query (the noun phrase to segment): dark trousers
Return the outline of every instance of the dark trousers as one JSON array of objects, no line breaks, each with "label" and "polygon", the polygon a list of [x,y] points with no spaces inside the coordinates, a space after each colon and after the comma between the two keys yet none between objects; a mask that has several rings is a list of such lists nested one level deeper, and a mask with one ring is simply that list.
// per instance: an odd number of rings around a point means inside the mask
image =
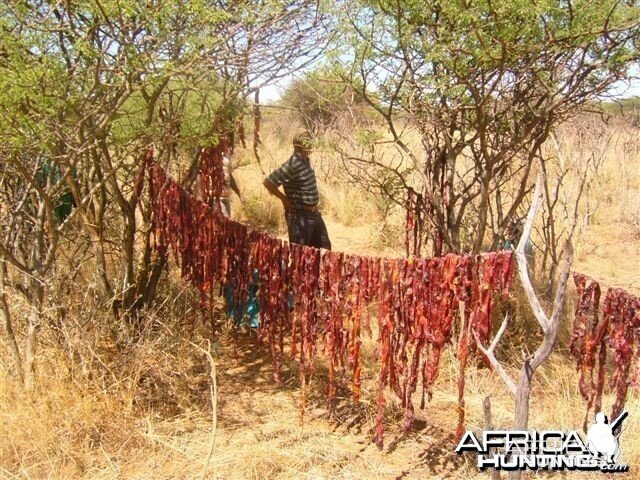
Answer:
[{"label": "dark trousers", "polygon": [[290,243],[294,243],[331,250],[331,245],[326,226],[319,211],[312,212],[305,210],[294,210],[286,213],[286,217]]}]

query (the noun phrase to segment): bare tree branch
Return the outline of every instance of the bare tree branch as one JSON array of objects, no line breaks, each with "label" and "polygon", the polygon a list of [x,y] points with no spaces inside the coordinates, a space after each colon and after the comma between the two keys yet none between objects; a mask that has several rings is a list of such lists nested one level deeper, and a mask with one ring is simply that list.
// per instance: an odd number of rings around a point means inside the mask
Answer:
[{"label": "bare tree branch", "polygon": [[489,348],[487,350],[483,345],[476,331],[474,334],[478,348],[487,358],[492,366],[497,372],[507,387],[515,397],[516,393],[516,387],[515,383],[495,356],[495,349],[507,328],[509,316],[507,312],[499,330],[493,340]]}]

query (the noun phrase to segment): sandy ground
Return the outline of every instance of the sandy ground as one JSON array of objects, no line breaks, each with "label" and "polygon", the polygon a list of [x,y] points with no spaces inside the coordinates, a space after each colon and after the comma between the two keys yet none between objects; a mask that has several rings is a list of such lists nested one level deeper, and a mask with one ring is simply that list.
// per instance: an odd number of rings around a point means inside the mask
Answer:
[{"label": "sandy ground", "polygon": [[[453,453],[451,434],[440,428],[418,419],[416,432],[405,436],[393,426],[388,427],[385,450],[380,452],[372,442],[373,406],[366,399],[358,409],[344,398],[339,401],[334,418],[327,418],[322,379],[316,381],[309,395],[304,423],[301,423],[299,406],[300,394],[298,379],[291,369],[285,368],[283,385],[273,384],[270,358],[253,337],[244,337],[239,343],[224,342],[220,351],[218,377],[219,392],[218,425],[213,452],[205,477],[211,479],[366,479],[470,478],[465,459]],[[103,479],[113,475],[117,478],[144,479],[199,478],[203,471],[210,445],[211,437],[203,418],[189,422],[183,420],[184,432],[177,435],[175,419],[148,425],[145,435],[151,445],[123,463],[114,462],[113,467],[95,474]]]},{"label": "sandy ground", "polygon": [[640,296],[640,237],[628,226],[618,224],[616,225],[589,225],[584,232],[584,239],[579,245],[573,270],[587,274],[598,280],[602,286],[623,288]]},{"label": "sandy ground", "polygon": [[[205,479],[450,479],[489,478],[488,474],[478,472],[473,465],[475,458],[455,455],[453,433],[456,418],[455,360],[450,352],[446,353],[433,400],[424,411],[417,411],[415,430],[407,435],[401,431],[401,412],[396,406],[388,408],[384,450],[380,451],[372,441],[375,422],[375,367],[368,368],[362,403],[358,407],[350,403],[346,389],[338,394],[338,403],[334,417],[329,418],[326,402],[326,377],[320,369],[309,391],[303,422],[300,410],[301,392],[295,362],[285,365],[282,386],[272,382],[273,369],[267,349],[251,334],[245,333],[234,341],[224,336],[218,350],[218,420],[212,457],[208,464],[206,460],[211,446],[211,420],[200,416],[147,423],[144,434],[148,444],[126,460],[113,461],[105,470],[92,472],[95,478],[162,479],[201,478],[206,465]],[[600,279],[603,285],[618,286],[638,291],[640,245],[636,242],[623,241],[630,232],[594,224],[587,230],[577,252],[575,269]],[[531,422],[539,427],[562,418],[563,428],[580,425],[585,406],[577,393],[576,377],[566,359],[558,360],[542,377],[534,389]],[[467,400],[469,425],[476,428],[483,426],[481,403],[486,394],[492,394],[496,424],[506,427],[511,421],[513,402],[495,374],[481,371],[468,379]],[[379,255],[371,243],[376,227],[372,225],[348,227],[326,219],[335,250],[358,254]],[[597,475],[572,472],[562,478],[579,479],[601,478]],[[638,406],[636,395],[632,392],[628,405]],[[206,388],[208,379],[203,371],[200,380]],[[594,246],[594,239],[605,237]],[[615,478],[636,478],[632,475]],[[540,474],[544,478],[557,476]]]}]

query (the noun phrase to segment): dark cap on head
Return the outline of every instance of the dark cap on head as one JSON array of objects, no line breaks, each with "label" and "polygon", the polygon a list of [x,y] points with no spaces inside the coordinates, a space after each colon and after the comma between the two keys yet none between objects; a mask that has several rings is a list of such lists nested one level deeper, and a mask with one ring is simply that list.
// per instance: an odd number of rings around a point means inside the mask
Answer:
[{"label": "dark cap on head", "polygon": [[296,134],[293,138],[293,146],[297,148],[301,148],[310,149],[312,145],[312,138],[309,132],[304,131]]}]

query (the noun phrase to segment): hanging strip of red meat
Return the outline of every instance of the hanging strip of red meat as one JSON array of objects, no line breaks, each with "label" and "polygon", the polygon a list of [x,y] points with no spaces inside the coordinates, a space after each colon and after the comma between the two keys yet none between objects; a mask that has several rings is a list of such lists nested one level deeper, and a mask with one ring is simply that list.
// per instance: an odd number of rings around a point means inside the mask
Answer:
[{"label": "hanging strip of red meat", "polygon": [[616,391],[616,398],[610,418],[615,419],[622,413],[626,398],[630,381],[629,377],[634,356],[638,357],[638,347],[634,341],[638,338],[636,324],[637,316],[640,311],[640,299],[621,289],[608,289],[604,303],[603,314],[609,325],[608,345],[613,351],[614,370],[609,382],[610,387]]},{"label": "hanging strip of red meat", "polygon": [[[608,289],[604,300],[601,317],[599,309],[601,291],[599,284],[585,275],[574,273],[574,280],[578,294],[570,346],[570,350],[580,374],[579,385],[580,392],[587,402],[587,409],[584,422],[585,429],[590,420],[589,415],[592,405],[594,411],[599,412],[602,408],[602,397],[605,384],[607,370],[606,366],[607,350],[613,355],[613,373],[609,380],[609,385],[616,393],[616,399],[612,409],[611,418],[616,418],[623,410],[628,391],[632,366],[640,357],[638,346],[640,338],[640,299],[621,289]],[[594,381],[594,371],[598,365],[597,377]]]},{"label": "hanging strip of red meat", "polygon": [[[485,340],[491,331],[490,315],[493,295],[507,294],[512,267],[509,253],[488,254],[482,257],[452,255],[430,259],[417,258],[420,235],[409,237],[414,257],[410,259],[385,259],[353,256],[287,243],[261,232],[250,231],[244,226],[223,216],[215,204],[213,209],[186,192],[153,162],[150,166],[150,187],[156,249],[171,249],[180,265],[183,277],[199,288],[204,304],[211,306],[214,300],[214,285],[229,285],[233,287],[235,308],[240,308],[244,303],[247,288],[255,270],[259,272],[260,338],[270,346],[274,367],[274,380],[281,381],[282,358],[288,334],[291,354],[298,359],[301,385],[301,419],[303,419],[308,385],[313,378],[316,352],[321,348],[327,354],[329,365],[329,405],[333,408],[336,392],[337,373],[347,365],[351,366],[353,399],[359,401],[361,384],[360,346],[363,332],[370,334],[370,305],[377,303],[380,369],[378,379],[378,412],[376,420],[376,444],[383,446],[385,391],[389,386],[405,409],[404,429],[411,429],[414,417],[413,398],[418,382],[422,377],[422,408],[426,394],[429,398],[437,375],[442,350],[451,339],[459,304],[463,305],[468,330],[461,338],[459,356],[466,366],[468,356],[476,351],[471,331]],[[206,178],[215,179],[206,184],[212,198],[216,198],[220,177],[221,152],[205,151],[203,164]],[[464,419],[464,377],[460,383],[460,422]],[[418,224],[422,200],[417,195],[414,210]]]}]

